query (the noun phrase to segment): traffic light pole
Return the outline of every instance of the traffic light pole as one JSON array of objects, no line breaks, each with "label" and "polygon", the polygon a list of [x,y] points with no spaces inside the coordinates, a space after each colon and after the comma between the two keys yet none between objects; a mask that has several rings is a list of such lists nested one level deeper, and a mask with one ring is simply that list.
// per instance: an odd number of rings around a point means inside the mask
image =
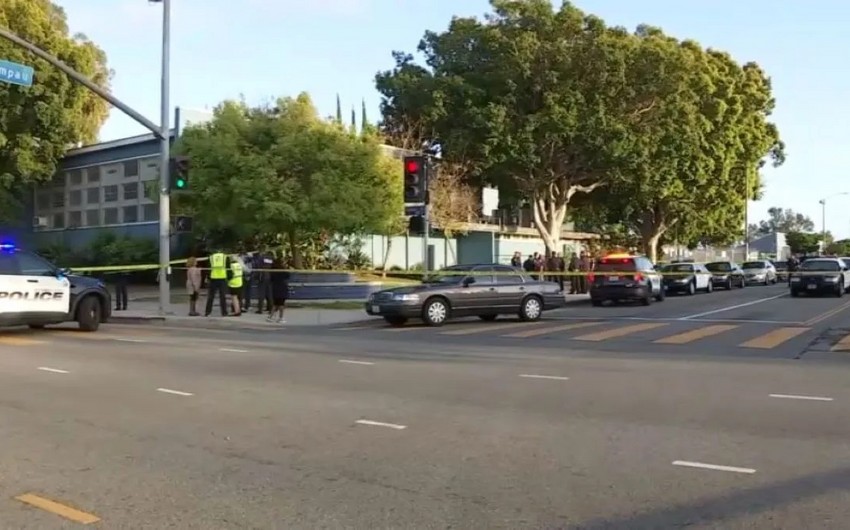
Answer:
[{"label": "traffic light pole", "polygon": [[424,248],[423,251],[423,281],[425,276],[429,271],[429,239],[430,231],[429,208],[429,201],[428,192],[426,191],[425,203],[423,209],[423,224],[424,228],[423,243]]},{"label": "traffic light pole", "polygon": [[161,98],[161,118],[160,129],[161,133],[160,162],[159,226],[159,314],[164,315],[169,313],[170,303],[170,176],[170,105],[169,97],[170,93],[170,26],[171,19],[170,4],[171,0],[162,0],[163,16],[162,21]]}]

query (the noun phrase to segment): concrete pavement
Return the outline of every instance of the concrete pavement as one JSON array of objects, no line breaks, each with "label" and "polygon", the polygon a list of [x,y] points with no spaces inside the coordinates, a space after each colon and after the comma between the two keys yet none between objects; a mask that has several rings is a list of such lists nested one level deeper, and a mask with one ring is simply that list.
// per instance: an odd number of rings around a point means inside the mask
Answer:
[{"label": "concrete pavement", "polygon": [[[68,516],[90,515],[104,528],[621,528],[845,528],[850,509],[848,458],[850,430],[850,366],[814,360],[809,363],[764,359],[609,357],[588,349],[505,344],[484,347],[461,338],[449,347],[399,336],[392,343],[364,335],[300,335],[287,331],[215,331],[134,326],[105,326],[100,333],[11,331],[0,336],[0,408],[5,449],[0,454],[0,515],[4,528],[64,529]],[[14,498],[25,495],[59,504],[28,505]]]}]

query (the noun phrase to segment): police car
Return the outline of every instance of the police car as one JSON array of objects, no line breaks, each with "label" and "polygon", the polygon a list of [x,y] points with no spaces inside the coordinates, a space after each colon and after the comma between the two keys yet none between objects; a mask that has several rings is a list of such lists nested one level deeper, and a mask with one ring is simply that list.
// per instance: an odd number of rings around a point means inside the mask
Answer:
[{"label": "police car", "polygon": [[37,329],[52,324],[75,321],[83,331],[96,331],[111,315],[111,297],[103,283],[95,278],[71,275],[65,270],[60,269],[36,254],[19,249],[8,243],[0,243],[0,326],[17,326],[26,325]]}]

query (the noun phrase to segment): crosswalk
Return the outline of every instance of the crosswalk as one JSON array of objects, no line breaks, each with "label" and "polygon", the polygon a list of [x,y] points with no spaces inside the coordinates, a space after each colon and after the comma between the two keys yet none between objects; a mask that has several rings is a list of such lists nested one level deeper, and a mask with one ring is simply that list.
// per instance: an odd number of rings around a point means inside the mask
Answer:
[{"label": "crosswalk", "polygon": [[[555,339],[576,343],[643,342],[660,346],[678,346],[712,344],[754,350],[770,350],[793,345],[804,347],[819,331],[813,326],[801,325],[758,325],[747,323],[726,323],[691,321],[642,322],[600,319],[579,321],[553,320],[531,323],[512,321],[485,323],[474,321],[452,323],[440,328],[411,325],[400,327],[389,327],[378,321],[333,329],[340,332],[355,333],[368,330],[372,333],[401,336],[421,339],[484,336],[501,341],[518,340]],[[831,346],[830,351],[850,353],[850,329],[846,334]]]}]

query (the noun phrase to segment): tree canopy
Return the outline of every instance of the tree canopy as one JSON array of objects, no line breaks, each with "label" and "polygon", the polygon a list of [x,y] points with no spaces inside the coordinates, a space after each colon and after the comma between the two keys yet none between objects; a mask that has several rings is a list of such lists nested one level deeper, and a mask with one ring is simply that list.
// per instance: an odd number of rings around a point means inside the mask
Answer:
[{"label": "tree canopy", "polygon": [[815,224],[812,219],[801,213],[796,212],[791,209],[778,207],[772,207],[768,209],[768,218],[757,223],[749,225],[749,233],[752,239],[765,235],[778,232],[784,233],[795,232],[812,232],[815,228]]},{"label": "tree canopy", "polygon": [[798,231],[791,231],[786,234],[786,242],[792,253],[797,254],[814,254],[820,250],[820,246],[821,234],[800,232]]},{"label": "tree canopy", "polygon": [[288,244],[293,257],[299,267],[302,246],[320,235],[351,234],[369,232],[386,233],[403,210],[400,162],[382,154],[377,138],[367,135],[353,135],[339,124],[320,119],[309,97],[302,93],[296,98],[281,98],[275,106],[251,108],[242,103],[229,101],[217,107],[212,122],[187,129],[176,146],[176,152],[191,156],[191,193],[180,200],[180,207],[193,214],[200,229],[209,234],[229,233],[236,240],[246,242],[264,235]]},{"label": "tree canopy", "polygon": [[490,0],[494,11],[483,19],[455,18],[444,33],[426,32],[417,50],[426,58],[422,66],[410,55],[395,51],[395,69],[377,74],[376,85],[382,95],[383,131],[391,138],[405,135],[405,131],[416,127],[443,141],[445,158],[473,166],[480,181],[495,184],[504,193],[531,204],[537,229],[550,249],[556,248],[569,204],[583,193],[593,192],[593,202],[605,210],[608,223],[623,223],[640,236],[646,250],[653,258],[660,238],[674,225],[685,240],[727,241],[742,236],[744,197],[757,198],[760,187],[758,171],[769,157],[777,165],[785,159],[777,128],[767,120],[774,106],[769,80],[756,64],[737,65],[728,54],[702,48],[693,41],[678,41],[655,28],[641,26],[634,32],[606,26],[600,18],[585,14],[567,1],[557,10],[549,0]]},{"label": "tree canopy", "polygon": [[[0,82],[0,221],[16,218],[16,199],[27,185],[51,178],[56,172],[57,164],[68,148],[80,142],[91,143],[96,140],[100,127],[108,116],[109,104],[50,64],[0,37],[0,58],[34,67],[35,73],[32,87],[21,87]],[[48,0],[4,0],[0,5],[0,25],[58,58],[102,87],[108,88],[111,74],[107,66],[105,53],[83,35],[70,35],[64,10]]]}]

